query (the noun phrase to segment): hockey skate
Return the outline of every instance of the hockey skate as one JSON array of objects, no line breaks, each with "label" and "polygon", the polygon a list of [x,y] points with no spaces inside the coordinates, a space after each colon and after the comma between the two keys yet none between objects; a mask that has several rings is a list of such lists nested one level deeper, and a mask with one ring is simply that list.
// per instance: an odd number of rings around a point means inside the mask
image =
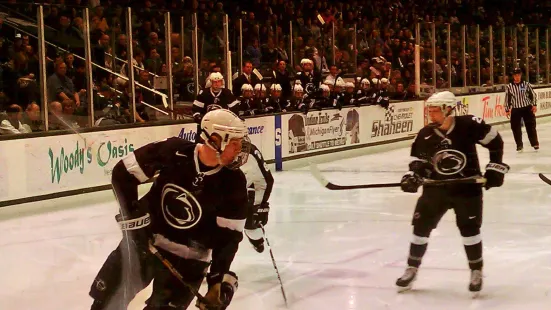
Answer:
[{"label": "hockey skate", "polygon": [[258,253],[262,253],[264,250],[264,238],[256,239],[252,239],[247,236],[247,237],[249,241],[253,247]]},{"label": "hockey skate", "polygon": [[403,277],[398,278],[396,282],[396,286],[398,287],[398,292],[403,292],[407,291],[411,289],[414,281],[416,280],[418,269],[417,267],[413,267],[409,266],[405,271],[405,273],[401,276]]},{"label": "hockey skate", "polygon": [[471,272],[471,276],[469,286],[469,291],[473,294],[473,298],[474,298],[478,297],[480,292],[482,288],[483,280],[483,275],[481,270],[472,270]]}]

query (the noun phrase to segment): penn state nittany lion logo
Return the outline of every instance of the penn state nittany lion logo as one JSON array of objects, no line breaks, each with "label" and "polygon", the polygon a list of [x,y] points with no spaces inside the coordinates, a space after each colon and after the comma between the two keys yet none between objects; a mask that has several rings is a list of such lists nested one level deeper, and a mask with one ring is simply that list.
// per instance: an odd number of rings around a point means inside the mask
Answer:
[{"label": "penn state nittany lion logo", "polygon": [[307,83],[305,89],[306,93],[308,93],[309,94],[314,92],[315,90],[314,84],[312,83]]},{"label": "penn state nittany lion logo", "polygon": [[202,209],[196,198],[187,190],[174,184],[168,183],[163,188],[162,192],[161,207],[163,215],[167,223],[174,228],[179,229],[189,229],[195,226],[200,220],[202,216]]},{"label": "penn state nittany lion logo", "polygon": [[467,159],[465,154],[459,151],[452,149],[445,149],[439,151],[434,155],[432,160],[434,168],[439,174],[444,175],[454,175],[460,173],[465,167],[467,163]]},{"label": "penn state nittany lion logo", "polygon": [[191,83],[190,83],[187,85],[187,89],[188,93],[193,94],[195,91],[195,86],[193,82]]}]

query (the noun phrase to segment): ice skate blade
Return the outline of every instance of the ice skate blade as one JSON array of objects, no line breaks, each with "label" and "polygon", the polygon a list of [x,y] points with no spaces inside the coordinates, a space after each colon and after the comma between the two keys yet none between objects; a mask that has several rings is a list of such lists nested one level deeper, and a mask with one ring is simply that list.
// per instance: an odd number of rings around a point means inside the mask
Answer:
[{"label": "ice skate blade", "polygon": [[403,287],[397,286],[397,292],[400,293],[404,293],[411,290],[412,289],[412,285],[411,284],[406,287]]}]

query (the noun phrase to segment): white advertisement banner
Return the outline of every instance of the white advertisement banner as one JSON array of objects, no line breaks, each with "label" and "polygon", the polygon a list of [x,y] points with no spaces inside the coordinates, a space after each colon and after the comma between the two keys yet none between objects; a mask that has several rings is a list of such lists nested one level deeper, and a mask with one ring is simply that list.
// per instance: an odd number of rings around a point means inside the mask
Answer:
[{"label": "white advertisement banner", "polygon": [[366,121],[361,123],[367,128],[368,143],[370,143],[401,138],[416,134],[424,125],[424,105],[422,101],[412,101],[408,102],[391,103],[387,109],[377,106],[368,107],[364,113]]},{"label": "white advertisement banner", "polygon": [[[2,153],[0,168],[0,199],[9,200],[109,184],[113,166],[122,158],[141,146],[172,136],[171,132],[176,132],[182,127],[178,125],[143,127],[99,132],[83,133],[79,136],[75,134],[3,141],[0,142],[0,149],[9,151]],[[9,184],[18,184],[10,187]]]},{"label": "white advertisement banner", "polygon": [[547,88],[548,89],[539,89],[535,90],[537,97],[537,111],[536,116],[542,115],[551,114],[551,89]]},{"label": "white advertisement banner", "polygon": [[282,129],[283,133],[282,150],[283,157],[291,155],[342,147],[360,143],[361,142],[360,132],[361,128],[360,121],[360,108],[344,108],[341,110],[327,110],[311,112],[305,115],[300,113],[286,115],[282,116]]}]

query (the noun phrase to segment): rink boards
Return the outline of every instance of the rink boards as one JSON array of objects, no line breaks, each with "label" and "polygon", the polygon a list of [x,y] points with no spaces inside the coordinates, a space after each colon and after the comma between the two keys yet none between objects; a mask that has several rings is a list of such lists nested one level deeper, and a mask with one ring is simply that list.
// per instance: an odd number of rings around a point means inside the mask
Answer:
[{"label": "rink boards", "polygon": [[[197,125],[193,123],[180,124],[123,129],[20,139],[0,141],[0,206],[108,189],[113,166],[124,156],[143,145],[174,136],[193,141],[197,132]],[[307,114],[291,113],[250,118],[246,120],[251,140],[262,152],[265,159],[279,170],[291,167],[286,164],[299,159],[310,161],[319,156],[380,145],[386,145],[410,139],[424,126],[427,120],[423,101],[409,101],[390,104],[388,110],[377,106],[350,107],[339,110],[312,111]],[[490,124],[507,122],[505,115],[505,94],[501,92],[458,97],[457,113],[462,114],[471,114],[482,118]],[[551,88],[535,89],[538,97],[538,117],[549,117],[551,113]]]}]

